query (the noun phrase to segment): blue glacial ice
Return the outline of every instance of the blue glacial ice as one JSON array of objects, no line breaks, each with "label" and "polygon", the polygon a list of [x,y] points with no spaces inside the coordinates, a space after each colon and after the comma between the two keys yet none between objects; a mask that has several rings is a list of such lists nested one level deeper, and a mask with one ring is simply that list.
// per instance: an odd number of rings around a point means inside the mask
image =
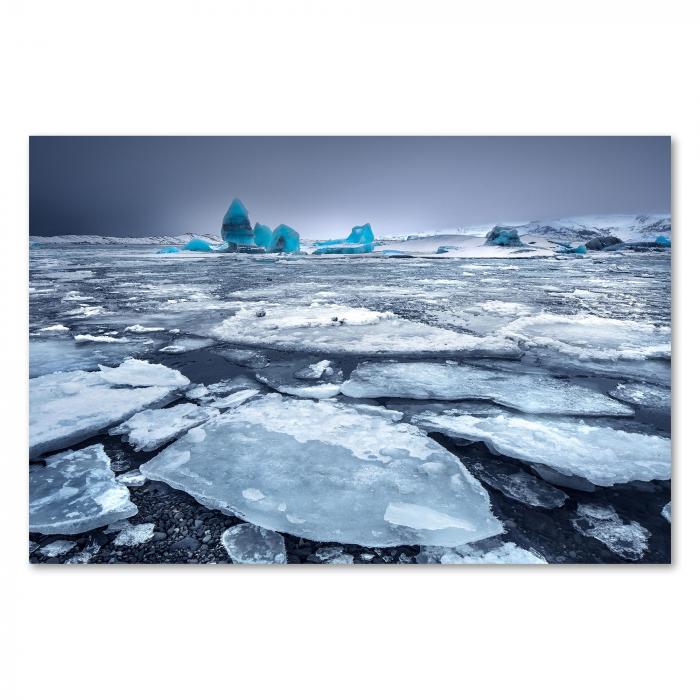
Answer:
[{"label": "blue glacial ice", "polygon": [[45,534],[79,534],[133,516],[139,511],[131,501],[127,487],[117,482],[108,457],[101,445],[94,445],[78,451],[67,451],[47,458],[45,467],[35,466],[29,470],[29,531]]},{"label": "blue glacial ice", "polygon": [[512,542],[502,543],[498,541],[494,543],[465,544],[454,548],[430,546],[422,546],[416,559],[416,563],[423,564],[445,564],[449,565],[462,564],[468,565],[475,564],[485,565],[500,564],[514,564],[518,565],[547,564],[546,560],[539,554],[519,547]]},{"label": "blue glacial ice", "polygon": [[69,447],[126,420],[135,413],[149,407],[165,405],[174,398],[178,391],[189,384],[189,380],[179,372],[163,366],[132,359],[115,368],[102,367],[98,372],[77,371],[56,373],[30,379],[29,386],[30,415],[29,422],[29,457],[33,458],[50,451]]},{"label": "blue glacial ice", "polygon": [[298,233],[290,227],[283,224],[276,227],[273,232],[268,226],[258,223],[256,223],[254,230],[254,237],[255,245],[262,247],[269,253],[291,253],[298,252],[300,248],[300,238]]},{"label": "blue glacial ice", "polygon": [[287,562],[284,538],[280,534],[251,524],[245,523],[229,528],[222,533],[221,541],[232,562],[238,564],[286,564]]},{"label": "blue glacial ice", "polygon": [[207,242],[201,239],[193,239],[184,245],[182,249],[186,251],[201,252],[212,252],[212,246]]},{"label": "blue glacial ice", "polygon": [[484,245],[507,247],[521,247],[524,245],[520,239],[517,228],[513,228],[502,226],[494,226],[486,237]]},{"label": "blue glacial ice", "polygon": [[359,226],[354,226],[349,236],[345,239],[338,239],[323,241],[318,241],[314,243],[315,249],[313,254],[349,254],[368,253],[374,251],[374,235],[369,223]]},{"label": "blue glacial ice", "polygon": [[148,478],[164,481],[173,487],[187,492],[204,505],[234,515],[261,527],[313,540],[379,546],[410,544],[434,544],[454,546],[502,533],[502,525],[492,513],[488,494],[474,477],[467,472],[458,459],[413,425],[398,423],[375,408],[296,399],[272,394],[253,400],[193,429],[140,468]]},{"label": "blue glacial ice", "polygon": [[419,399],[455,400],[464,399],[489,400],[504,406],[528,413],[558,414],[565,415],[630,416],[635,413],[629,406],[596,391],[544,374],[527,373],[521,374],[490,370],[474,366],[449,363],[409,362],[405,363],[385,362],[366,362],[360,364],[340,388],[344,395],[356,398],[380,398],[385,397]]},{"label": "blue glacial ice", "polygon": [[229,207],[223,219],[221,231],[222,239],[234,250],[240,247],[251,247],[256,245],[247,209],[241,201],[235,198]]},{"label": "blue glacial ice", "polygon": [[160,254],[169,254],[180,253],[181,251],[180,247],[174,246],[167,246],[162,248],[157,251]]}]

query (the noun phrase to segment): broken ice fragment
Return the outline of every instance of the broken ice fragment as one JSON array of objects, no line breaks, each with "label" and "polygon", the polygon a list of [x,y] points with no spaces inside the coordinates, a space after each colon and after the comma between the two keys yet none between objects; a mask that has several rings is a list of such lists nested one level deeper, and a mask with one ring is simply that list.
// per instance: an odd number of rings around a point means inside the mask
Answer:
[{"label": "broken ice fragment", "polygon": [[138,468],[124,473],[120,474],[115,478],[118,482],[127,486],[138,487],[144,485],[146,479],[140,472]]},{"label": "broken ice fragment", "polygon": [[631,404],[658,410],[668,411],[671,407],[671,392],[670,388],[662,387],[641,383],[620,383],[612,390],[609,393],[612,397]]},{"label": "broken ice fragment", "polygon": [[661,514],[670,524],[671,522],[671,502],[668,502],[663,508],[661,512]]},{"label": "broken ice fragment", "polygon": [[115,368],[107,367],[100,365],[100,375],[103,380],[114,385],[138,387],[163,387],[180,388],[190,384],[189,380],[178,371],[159,364],[153,364],[147,361],[130,358]]},{"label": "broken ice fragment", "polygon": [[510,541],[491,547],[467,544],[452,548],[445,547],[425,546],[421,547],[420,553],[416,558],[416,563],[423,564],[514,564],[518,565],[541,564],[547,564],[546,560],[540,555],[519,547]]},{"label": "broken ice fragment", "polygon": [[62,556],[66,554],[76,546],[76,542],[68,540],[56,540],[39,548],[39,552],[43,555],[49,558],[54,558],[58,556]]},{"label": "broken ice fragment", "polygon": [[130,500],[128,488],[116,481],[109,459],[101,445],[95,445],[76,451],[68,451],[47,458],[45,467],[30,468],[29,479],[30,500],[29,505],[29,531],[45,534],[76,534],[88,531],[134,515],[139,511]]},{"label": "broken ice fragment", "polygon": [[287,564],[284,538],[277,533],[248,523],[229,528],[222,533],[221,540],[232,562],[239,564]]}]

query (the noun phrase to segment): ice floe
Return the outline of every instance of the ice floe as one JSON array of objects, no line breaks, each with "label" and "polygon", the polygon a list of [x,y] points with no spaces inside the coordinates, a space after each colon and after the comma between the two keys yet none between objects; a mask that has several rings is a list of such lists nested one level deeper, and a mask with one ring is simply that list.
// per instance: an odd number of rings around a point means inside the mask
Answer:
[{"label": "ice floe", "polygon": [[354,564],[354,558],[351,554],[345,553],[343,549],[339,547],[322,547],[314,552],[314,559],[324,564],[341,565],[345,565]]},{"label": "ice floe", "polygon": [[137,413],[123,423],[113,428],[108,432],[112,435],[125,435],[128,442],[133,446],[136,451],[152,451],[183,434],[188,430],[218,415],[218,409],[210,407],[203,407],[189,403],[183,403],[169,408],[151,409]]},{"label": "ice floe", "polygon": [[418,322],[404,319],[389,311],[383,312],[334,304],[312,304],[305,306],[250,301],[235,314],[213,328],[212,335],[222,340],[257,346],[322,353],[355,354],[396,354],[407,355],[423,353],[458,352],[482,356],[517,356],[519,352],[513,342],[505,338],[481,337],[439,328]]},{"label": "ice floe", "polygon": [[[540,465],[545,465],[566,476],[580,477],[595,485],[606,486],[633,481],[668,480],[671,476],[671,441],[667,438],[590,425],[572,419],[546,419],[504,414],[499,416],[433,415],[425,414],[420,417],[419,424],[427,430],[441,432],[454,437],[483,442],[493,451],[529,463],[537,470]],[[546,478],[550,477],[548,472],[540,472]]]},{"label": "ice floe", "polygon": [[[492,513],[487,492],[463,467],[459,460],[414,426],[395,422],[381,412],[364,411],[338,402],[314,402],[271,394],[255,399],[190,431],[140,468],[146,476],[186,491],[207,507],[218,509],[266,528],[286,532],[311,540],[382,546],[406,544],[432,544],[455,545],[478,540],[500,533],[503,526]],[[243,491],[256,489],[256,499],[250,500]]]},{"label": "ice floe", "polygon": [[135,515],[138,509],[130,500],[128,488],[116,481],[109,459],[101,445],[94,445],[78,451],[67,451],[48,458],[45,467],[33,467],[29,474],[29,531],[45,534],[78,534]]},{"label": "ice floe", "polygon": [[142,486],[146,480],[145,478],[137,468],[118,475],[116,481],[127,486],[138,487]]},{"label": "ice floe", "polygon": [[394,397],[399,398],[451,400],[464,399],[484,399],[528,413],[576,415],[633,415],[634,411],[626,405],[598,392],[547,375],[527,373],[521,374],[494,371],[473,366],[444,363],[379,363],[367,362],[359,365],[341,387],[342,394],[358,398]]},{"label": "ice floe", "polygon": [[271,531],[258,526],[246,523],[229,528],[222,533],[221,541],[232,562],[239,564],[286,564],[287,562],[284,538],[276,532]]},{"label": "ice floe", "polygon": [[222,410],[233,408],[241,405],[260,393],[259,389],[241,389],[221,398],[215,400],[208,404],[210,407]]},{"label": "ice floe", "polygon": [[478,545],[465,544],[454,548],[430,546],[422,546],[419,554],[416,558],[416,562],[420,564],[514,564],[522,565],[539,564],[547,564],[546,560],[540,555],[520,547],[511,542],[503,543],[492,547],[482,547]]},{"label": "ice floe", "polygon": [[582,535],[594,538],[602,543],[613,553],[625,559],[635,561],[641,559],[648,549],[648,540],[652,533],[635,521],[624,523],[613,507],[593,504],[579,504],[576,515],[572,522],[575,529]]},{"label": "ice floe", "polygon": [[33,458],[49,451],[65,448],[77,443],[125,420],[137,412],[155,405],[162,405],[172,399],[177,388],[189,384],[188,380],[178,372],[165,367],[135,360],[129,360],[117,368],[103,368],[97,372],[76,371],[55,373],[31,379],[29,385],[30,416],[29,421],[29,457]]}]

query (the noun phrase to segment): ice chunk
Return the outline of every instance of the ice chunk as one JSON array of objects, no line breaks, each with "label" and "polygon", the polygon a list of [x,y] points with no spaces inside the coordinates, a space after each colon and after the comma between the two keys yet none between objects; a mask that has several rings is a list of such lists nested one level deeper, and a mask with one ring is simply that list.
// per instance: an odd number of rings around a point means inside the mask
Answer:
[{"label": "ice chunk", "polygon": [[65,332],[71,330],[62,324],[52,324],[54,325],[47,326],[39,329],[40,331],[45,332]]},{"label": "ice chunk", "polygon": [[142,544],[150,540],[153,536],[155,527],[154,523],[145,523],[143,524],[133,525],[129,524],[120,531],[113,543],[116,546],[125,546],[130,547]]},{"label": "ice chunk", "polygon": [[480,462],[469,464],[480,480],[497,489],[507,497],[533,507],[552,509],[561,507],[567,499],[567,494],[559,489],[520,469],[513,469],[503,465],[490,464],[484,465]]},{"label": "ice chunk", "polygon": [[101,445],[94,445],[78,451],[67,451],[48,458],[45,467],[30,468],[29,479],[30,500],[29,505],[29,531],[45,534],[75,534],[85,532],[136,514],[138,509],[130,500],[128,489],[116,481],[109,459]]},{"label": "ice chunk", "polygon": [[[174,397],[173,385],[189,382],[180,373],[161,366],[165,372],[161,375],[157,365],[148,365],[152,370],[132,376],[115,369],[110,372],[86,372],[80,371],[57,373],[31,379],[29,383],[30,414],[29,419],[29,453],[30,459],[49,451],[66,448],[125,420],[137,412],[155,405],[163,405]],[[118,383],[145,382],[150,372],[152,380],[164,385],[121,388],[108,381],[108,377]]]},{"label": "ice chunk", "polygon": [[670,524],[671,522],[671,502],[668,502],[663,508],[661,512],[661,514]]},{"label": "ice chunk", "polygon": [[95,555],[99,553],[101,547],[96,541],[91,541],[79,552],[71,556],[64,564],[85,564],[90,562]]},{"label": "ice chunk", "polygon": [[125,327],[125,332],[139,333],[154,332],[165,331],[165,328],[161,327],[152,327],[144,326],[140,324],[136,324]]},{"label": "ice chunk", "polygon": [[427,430],[441,432],[454,437],[483,442],[493,451],[529,463],[537,470],[539,465],[545,465],[564,475],[580,477],[595,485],[606,486],[633,481],[668,480],[671,476],[671,441],[667,438],[623,431],[607,427],[592,426],[576,420],[534,418],[512,415],[489,416],[449,415],[442,414],[437,416],[422,415],[419,424]]},{"label": "ice chunk", "polygon": [[167,246],[158,250],[157,253],[162,254],[167,254],[180,253],[181,251],[180,247],[174,246]]},{"label": "ice chunk", "polygon": [[345,565],[354,564],[354,557],[350,554],[344,552],[342,548],[338,547],[321,547],[314,553],[314,557],[319,561],[325,564],[338,565]]},{"label": "ice chunk", "polygon": [[185,397],[192,400],[198,400],[203,398],[209,394],[208,388],[203,385],[199,384],[196,385],[185,393]]},{"label": "ice chunk", "polygon": [[212,246],[207,242],[201,239],[195,239],[197,238],[191,240],[183,246],[183,250],[187,251],[200,252],[212,252]]},{"label": "ice chunk", "polygon": [[609,392],[612,397],[631,404],[663,411],[669,411],[671,407],[671,392],[670,388],[660,387],[642,383],[620,383],[614,389]]},{"label": "ice chunk", "polygon": [[331,360],[326,359],[310,365],[294,372],[294,376],[299,379],[314,380],[320,379],[325,375],[330,377],[335,376],[342,371],[335,367]]},{"label": "ice chunk", "polygon": [[222,533],[221,540],[232,562],[239,564],[287,564],[284,538],[277,533],[251,524],[242,524],[227,529]]},{"label": "ice chunk", "polygon": [[74,341],[77,343],[91,342],[114,343],[126,343],[133,342],[126,338],[121,338],[105,335],[99,336],[87,334],[79,334],[74,336]]},{"label": "ice chunk", "polygon": [[143,486],[146,480],[145,478],[138,469],[136,469],[117,475],[116,481],[127,486],[138,487]]},{"label": "ice chunk", "polygon": [[546,560],[540,555],[528,550],[519,547],[510,541],[490,547],[466,544],[454,548],[430,546],[423,546],[415,561],[420,564],[514,564],[518,565],[527,564],[547,564]]},{"label": "ice chunk", "polygon": [[269,361],[265,355],[259,352],[252,350],[232,349],[218,351],[218,353],[234,364],[245,367],[256,369],[262,369],[269,365]]},{"label": "ice chunk", "polygon": [[183,434],[188,430],[219,414],[216,408],[204,407],[189,403],[183,403],[170,408],[156,409],[151,409],[137,413],[123,423],[109,431],[111,435],[126,435],[129,443],[138,451],[152,451]]},{"label": "ice chunk", "polygon": [[610,506],[605,506],[590,504],[580,504],[577,509],[577,517],[572,520],[573,527],[583,535],[594,538],[601,542],[612,552],[623,558],[634,561],[641,559],[644,555],[648,548],[647,542],[652,533],[635,521],[625,524],[614,509]]},{"label": "ice chunk", "polygon": [[377,363],[369,362],[360,364],[341,387],[342,394],[359,398],[393,397],[400,398],[453,400],[462,399],[485,399],[528,413],[583,415],[633,415],[633,409],[600,393],[547,375],[530,373],[520,374],[489,370],[473,366],[442,363]]},{"label": "ice chunk", "polygon": [[165,347],[161,348],[160,352],[171,354],[178,354],[190,351],[202,349],[213,345],[213,341],[211,339],[201,338],[193,338],[181,337],[174,343]]},{"label": "ice chunk", "polygon": [[537,315],[523,317],[512,321],[502,329],[504,335],[520,342],[529,349],[547,349],[583,360],[641,360],[651,358],[670,358],[670,328],[633,320],[621,320],[583,314],[568,316],[542,313]]},{"label": "ice chunk", "polygon": [[286,384],[275,379],[260,374],[256,374],[256,378],[264,384],[280,392],[285,394],[302,398],[308,398],[325,399],[334,397],[340,393],[340,385],[335,383],[320,383],[309,385],[308,383]]},{"label": "ice chunk", "polygon": [[128,359],[116,368],[100,366],[101,377],[110,384],[122,386],[141,387],[161,387],[180,388],[190,384],[189,380],[178,371],[159,364],[152,364],[144,360]]},{"label": "ice chunk", "polygon": [[39,549],[41,554],[49,558],[53,558],[67,554],[70,551],[76,546],[76,542],[68,540],[56,540],[44,546]]},{"label": "ice chunk", "polygon": [[265,252],[276,253],[287,253],[298,252],[300,247],[299,240],[299,234],[289,226],[283,225],[278,226],[273,232],[269,227],[257,222],[253,231],[255,245],[262,247]]},{"label": "ice chunk", "polygon": [[[219,509],[266,528],[289,533],[311,540],[381,546],[419,543],[457,545],[501,533],[501,523],[492,515],[488,496],[477,480],[465,471],[459,460],[412,425],[396,423],[381,413],[374,415],[337,402],[314,402],[268,394],[214,419],[184,436],[140,468],[148,478],[164,481],[175,488],[185,490],[207,507]],[[384,519],[389,504],[431,509],[431,528],[414,518],[411,525],[397,525]],[[243,489],[257,489],[264,497],[258,501],[244,498]],[[443,516],[443,529],[434,525]]]},{"label": "ice chunk", "polygon": [[236,313],[212,329],[214,337],[227,341],[256,346],[320,353],[355,354],[388,354],[409,355],[446,352],[484,356],[518,356],[520,353],[514,343],[504,338],[474,336],[403,319],[388,311],[383,312],[334,304],[321,304],[301,306],[263,302],[249,302]]}]

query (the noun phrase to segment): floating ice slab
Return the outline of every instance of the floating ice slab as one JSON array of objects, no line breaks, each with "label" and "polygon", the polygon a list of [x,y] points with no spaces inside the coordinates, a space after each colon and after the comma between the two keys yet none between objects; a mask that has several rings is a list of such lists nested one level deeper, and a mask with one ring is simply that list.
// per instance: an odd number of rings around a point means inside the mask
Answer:
[{"label": "floating ice slab", "polygon": [[74,341],[77,343],[96,342],[103,343],[127,343],[132,342],[130,339],[103,335],[98,336],[89,334],[78,334],[74,336]]},{"label": "floating ice slab", "polygon": [[215,400],[208,405],[214,408],[222,410],[238,407],[260,393],[258,389],[242,389],[221,398]]},{"label": "floating ice slab", "polygon": [[183,434],[188,430],[218,415],[216,408],[208,407],[201,407],[195,404],[183,403],[170,408],[156,409],[151,409],[137,413],[123,423],[108,432],[112,435],[126,435],[129,443],[138,451],[152,451]]},{"label": "floating ice slab", "polygon": [[595,485],[606,486],[633,481],[668,480],[671,476],[671,441],[666,438],[623,431],[607,427],[591,426],[577,420],[531,418],[512,415],[485,417],[441,414],[433,416],[425,415],[420,418],[420,425],[427,430],[441,432],[454,437],[483,442],[493,451],[532,464],[537,471],[538,465],[545,465],[564,475],[580,477]]},{"label": "floating ice slab", "polygon": [[626,405],[590,389],[572,384],[564,380],[540,374],[520,374],[489,370],[471,366],[442,363],[369,363],[360,364],[341,387],[342,393],[351,397],[362,398],[394,397],[399,398],[450,400],[465,399],[485,399],[528,413],[583,415],[633,415],[634,411]]},{"label": "floating ice slab", "polygon": [[153,536],[155,527],[154,523],[146,523],[144,524],[132,525],[130,524],[122,529],[114,540],[113,545],[123,547],[130,547],[142,544],[150,540]]},{"label": "floating ice slab", "polygon": [[259,352],[251,350],[235,349],[228,349],[217,352],[231,362],[240,366],[256,369],[261,369],[269,365],[269,361],[265,355]]},{"label": "floating ice slab", "polygon": [[504,338],[473,336],[406,320],[388,311],[382,312],[333,304],[315,304],[300,306],[262,302],[249,302],[236,313],[214,328],[212,334],[219,339],[249,345],[321,353],[356,354],[396,354],[407,355],[424,353],[457,352],[483,356],[518,356],[519,352],[513,342]]},{"label": "floating ice slab", "polygon": [[342,376],[342,371],[330,360],[326,359],[309,365],[294,372],[294,376],[299,379],[310,380],[318,380],[324,377],[328,378],[333,377]]},{"label": "floating ice slab", "polygon": [[176,342],[160,349],[160,352],[168,354],[180,354],[191,351],[203,349],[214,344],[211,339],[199,338],[178,338]]},{"label": "floating ice slab", "polygon": [[239,564],[287,564],[284,538],[278,533],[250,524],[242,524],[227,529],[222,533],[221,540],[232,562]]},{"label": "floating ice slab", "polygon": [[[414,426],[396,423],[381,412],[366,412],[338,402],[312,402],[272,394],[253,400],[194,429],[140,468],[148,478],[160,480],[187,492],[207,507],[218,509],[269,529],[286,532],[308,539],[375,546],[410,544],[433,544],[456,545],[501,533],[502,525],[491,512],[488,495],[476,479],[466,472],[459,460]],[[391,521],[396,509],[389,511],[390,521],[385,516],[390,505],[397,503],[404,514],[401,525]],[[430,523],[421,509],[430,509]]]},{"label": "floating ice slab", "polygon": [[670,328],[631,320],[619,320],[584,314],[570,316],[543,313],[518,319],[505,326],[502,332],[507,336],[522,343],[527,347],[549,349],[584,360],[640,360],[654,358],[669,358],[671,351]]},{"label": "floating ice slab", "polygon": [[594,538],[603,543],[608,549],[622,558],[634,561],[641,559],[644,555],[648,548],[648,538],[652,535],[649,531],[638,523],[634,521],[625,524],[612,506],[604,506],[589,504],[580,504],[577,509],[577,517],[572,520],[572,524],[577,531],[585,536]]},{"label": "floating ice slab", "polygon": [[609,392],[612,397],[631,404],[658,410],[667,411],[671,409],[671,392],[670,388],[656,386],[640,383],[620,383],[614,389]]},{"label": "floating ice slab", "polygon": [[[77,371],[51,374],[31,379],[29,383],[30,414],[29,419],[29,455],[30,459],[49,451],[66,448],[127,419],[135,413],[149,407],[166,403],[174,396],[174,386],[190,383],[180,373],[166,368],[142,363],[150,368],[148,372],[125,373],[118,368],[112,370],[95,372]],[[143,386],[124,388],[117,385],[145,382],[149,373],[153,381],[162,383],[157,386]],[[164,370],[162,377],[159,370]]]},{"label": "floating ice slab", "polygon": [[45,467],[36,467],[30,470],[29,479],[30,496],[29,511],[29,531],[45,534],[75,534],[85,532],[137,514],[137,507],[130,501],[128,489],[116,481],[109,459],[101,445],[94,445],[78,451],[67,451],[48,458]]},{"label": "floating ice slab", "polygon": [[423,546],[415,561],[420,564],[514,564],[518,565],[547,564],[546,560],[539,555],[519,547],[510,541],[490,548],[467,544],[453,548],[430,546]]}]

